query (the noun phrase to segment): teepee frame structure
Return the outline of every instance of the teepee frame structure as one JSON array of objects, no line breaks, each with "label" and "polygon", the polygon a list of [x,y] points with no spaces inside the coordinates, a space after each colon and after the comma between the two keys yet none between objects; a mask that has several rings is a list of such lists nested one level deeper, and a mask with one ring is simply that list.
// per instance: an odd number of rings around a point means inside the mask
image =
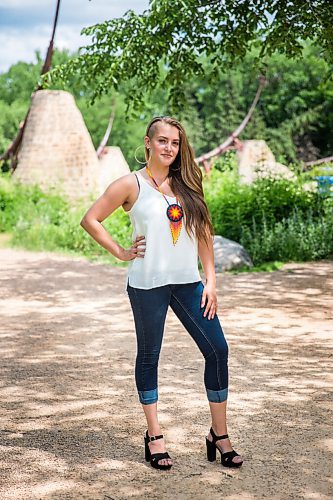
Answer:
[{"label": "teepee frame structure", "polygon": [[[24,119],[19,126],[19,130],[16,136],[5,152],[0,158],[0,160],[11,160],[11,167],[12,171],[16,170],[18,158],[18,152],[20,148],[22,141],[24,130],[26,125],[30,110],[30,105],[28,110]],[[53,25],[52,33],[47,52],[41,72],[41,76],[46,73],[50,70],[52,61],[52,57],[54,49],[54,41],[56,29],[57,26],[60,7],[61,0],[57,0],[56,9]],[[39,84],[33,93],[42,88]]]},{"label": "teepee frame structure", "polygon": [[261,93],[267,82],[266,78],[262,75],[260,75],[259,80],[259,85],[256,94],[247,114],[241,123],[230,135],[224,142],[212,150],[202,155],[195,159],[198,164],[202,163],[204,167],[206,173],[209,173],[211,166],[211,159],[221,155],[225,152],[230,149],[242,149],[242,144],[240,140],[239,141],[239,136],[246,126],[250,120],[256,106],[259,100]]}]

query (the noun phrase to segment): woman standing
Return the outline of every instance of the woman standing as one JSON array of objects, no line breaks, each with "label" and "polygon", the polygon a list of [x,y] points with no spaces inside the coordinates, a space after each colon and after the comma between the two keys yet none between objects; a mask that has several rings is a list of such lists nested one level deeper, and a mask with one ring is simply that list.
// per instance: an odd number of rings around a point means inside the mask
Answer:
[{"label": "woman standing", "polygon": [[[148,124],[144,141],[146,163],[141,170],[123,176],[110,184],[102,196],[95,202],[82,219],[81,225],[97,242],[120,260],[129,261],[126,284],[126,288],[134,316],[137,342],[137,353],[135,369],[135,378],[139,399],[146,417],[148,428],[144,437],[146,459],[156,469],[170,469],[173,461],[166,450],[165,443],[158,420],[157,408],[158,394],[158,363],[167,312],[169,305],[195,342],[205,359],[204,383],[210,408],[212,423],[206,439],[207,457],[210,462],[216,460],[216,449],[220,452],[222,465],[229,467],[240,467],[244,461],[232,447],[227,433],[226,412],[228,389],[228,346],[217,315],[217,299],[212,236],[214,232],[203,192],[201,171],[195,162],[193,152],[183,127],[176,119],[165,116],[155,118]],[[133,226],[132,247],[125,249],[115,242],[100,223],[120,206],[129,214]],[[206,284],[202,283],[198,268],[198,255],[204,269]]]}]

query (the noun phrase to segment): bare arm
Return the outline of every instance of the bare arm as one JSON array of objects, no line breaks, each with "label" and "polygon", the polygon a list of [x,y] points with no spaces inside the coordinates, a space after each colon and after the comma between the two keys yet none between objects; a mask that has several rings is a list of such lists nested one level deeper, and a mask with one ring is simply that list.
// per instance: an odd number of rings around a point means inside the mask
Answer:
[{"label": "bare arm", "polygon": [[216,278],[214,262],[213,239],[210,235],[208,247],[205,241],[199,240],[198,243],[198,252],[204,271],[206,279],[206,283],[203,290],[201,302],[201,307],[205,307],[204,306],[206,302],[206,307],[204,313],[204,318],[208,313],[208,320],[213,319],[217,310]]},{"label": "bare arm", "polygon": [[206,279],[206,283],[210,283],[216,286],[216,278],[214,262],[213,239],[212,237],[209,237],[209,246],[203,241],[199,239],[198,246],[198,251],[199,257],[203,267]]},{"label": "bare arm", "polygon": [[130,249],[126,250],[117,243],[106,230],[101,223],[118,208],[127,201],[133,187],[133,176],[129,174],[116,180],[110,184],[106,190],[94,203],[89,209],[81,220],[80,224],[90,235],[93,239],[117,258],[125,261],[134,259],[136,257],[142,257],[142,251],[138,246],[139,242],[142,246],[144,237],[138,237]]}]

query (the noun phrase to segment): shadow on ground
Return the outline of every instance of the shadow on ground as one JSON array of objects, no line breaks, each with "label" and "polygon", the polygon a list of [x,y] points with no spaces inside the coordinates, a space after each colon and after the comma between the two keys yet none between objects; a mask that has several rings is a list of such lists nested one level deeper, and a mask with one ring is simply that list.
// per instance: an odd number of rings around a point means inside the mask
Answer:
[{"label": "shadow on ground", "polygon": [[159,368],[159,416],[169,452],[174,461],[174,467],[168,472],[153,470],[144,460],[143,436],[145,429],[145,420],[137,397],[134,378],[136,343],[132,314],[125,290],[126,270],[53,254],[0,249],[1,311],[1,417],[0,424],[1,482],[1,499],[122,499],[133,498],[186,499],[331,498],[330,441],[330,414],[332,307],[333,261],[289,265],[272,273],[247,273],[218,276],[219,315],[229,346],[229,378],[228,431],[235,449],[246,458],[240,470],[224,469],[218,462],[208,464],[205,453],[205,438],[210,426],[209,410],[203,383],[204,361],[197,347],[170,309],[168,314]]}]

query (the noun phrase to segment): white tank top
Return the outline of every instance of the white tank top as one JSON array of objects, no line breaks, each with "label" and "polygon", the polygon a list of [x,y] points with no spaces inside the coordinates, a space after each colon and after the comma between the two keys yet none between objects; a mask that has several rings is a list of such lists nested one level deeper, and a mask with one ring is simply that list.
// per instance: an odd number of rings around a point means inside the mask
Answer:
[{"label": "white tank top", "polygon": [[[130,261],[128,265],[125,288],[126,290],[128,280],[130,286],[143,289],[148,289],[170,284],[197,282],[201,280],[198,265],[198,241],[196,237],[192,238],[187,234],[185,227],[185,213],[183,218],[181,232],[175,245],[173,244],[169,221],[166,213],[168,205],[165,199],[159,191],[149,184],[140,173],[135,173],[140,188],[138,197],[131,209],[128,212],[133,226],[132,241],[139,235],[145,235],[146,247],[144,257],[137,257]],[[175,197],[166,196],[170,204],[177,202]]]}]

